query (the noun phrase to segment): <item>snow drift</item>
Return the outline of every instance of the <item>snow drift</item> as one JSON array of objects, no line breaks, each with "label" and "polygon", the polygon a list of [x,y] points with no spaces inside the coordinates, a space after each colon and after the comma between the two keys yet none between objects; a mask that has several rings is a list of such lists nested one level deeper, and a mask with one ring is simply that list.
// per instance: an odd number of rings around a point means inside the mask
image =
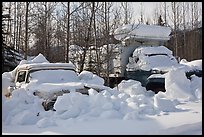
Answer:
[{"label": "snow drift", "polygon": [[[24,88],[15,90],[10,98],[6,98],[2,96],[2,126],[7,125],[37,125],[37,127],[42,128],[53,126],[62,126],[59,121],[70,120],[81,121],[100,120],[113,119],[128,120],[145,119],[149,115],[156,115],[171,112],[184,111],[176,107],[180,103],[178,102],[189,100],[202,100],[202,78],[198,78],[197,76],[192,76],[192,80],[188,80],[180,70],[175,69],[167,74],[165,83],[167,93],[160,92],[156,95],[152,90],[148,91],[143,87],[142,87],[140,82],[132,80],[124,80],[116,87],[112,89],[107,87],[99,93],[93,89],[89,89],[88,95],[83,95],[76,92],[72,92],[58,97],[54,106],[57,111],[45,111],[42,106],[42,100],[38,97],[31,94]],[[90,72],[86,71],[79,74],[78,76],[81,83],[93,84],[97,84],[103,87],[104,80],[96,75],[95,75]],[[2,74],[2,94],[6,86],[13,84],[13,76],[11,71],[6,73]],[[39,55],[30,62],[47,62],[43,55]],[[39,87],[36,83],[35,88]],[[22,62],[18,65],[24,64]],[[67,76],[68,79],[72,77]],[[49,89],[49,86],[45,87]],[[66,123],[64,123],[65,127]]]}]

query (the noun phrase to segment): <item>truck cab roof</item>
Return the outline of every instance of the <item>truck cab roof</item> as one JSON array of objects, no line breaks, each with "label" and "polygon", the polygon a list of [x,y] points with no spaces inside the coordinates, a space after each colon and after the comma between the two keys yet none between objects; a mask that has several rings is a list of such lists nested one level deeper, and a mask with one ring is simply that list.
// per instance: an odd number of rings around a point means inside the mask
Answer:
[{"label": "truck cab roof", "polygon": [[71,63],[35,63],[31,64],[23,64],[18,67],[17,71],[24,70],[36,70],[51,69],[63,69],[74,70],[75,72],[75,66]]}]

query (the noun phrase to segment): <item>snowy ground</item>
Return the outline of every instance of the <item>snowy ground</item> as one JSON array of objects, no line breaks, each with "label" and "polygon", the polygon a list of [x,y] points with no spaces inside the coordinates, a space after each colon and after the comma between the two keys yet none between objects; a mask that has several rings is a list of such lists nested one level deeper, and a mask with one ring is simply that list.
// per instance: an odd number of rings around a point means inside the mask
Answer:
[{"label": "snowy ground", "polygon": [[75,119],[61,120],[56,123],[60,124],[57,126],[42,128],[40,128],[35,125],[25,125],[3,126],[2,130],[2,134],[7,135],[7,134],[11,135],[16,134],[20,135],[24,135],[29,134],[27,135],[36,134],[43,135],[48,134],[59,135],[63,134],[68,135],[149,135],[153,134],[182,135],[202,135],[202,102],[186,102],[178,106],[178,107],[186,110],[182,112],[171,112],[158,115],[151,116],[141,119],[130,120],[112,119],[104,119],[106,120],[97,119],[86,121],[76,121]]},{"label": "snowy ground", "polygon": [[[36,87],[24,87],[18,90],[14,90],[11,98],[7,99],[2,95],[2,135],[9,135],[15,134],[22,135],[30,135],[34,134],[41,135],[49,134],[82,135],[150,135],[154,134],[187,135],[202,135],[202,77],[192,76],[190,80],[186,78],[184,70],[174,69],[166,74],[165,79],[165,84],[166,92],[160,92],[157,94],[142,87],[140,82],[132,80],[125,80],[120,83],[117,88],[104,88],[104,90],[98,93],[93,89],[89,89],[89,95],[83,95],[76,92],[72,92],[58,97],[54,107],[56,111],[44,111],[44,110],[41,104],[43,101],[29,92]],[[78,75],[78,81],[82,83],[82,84],[96,82],[102,87],[103,87],[103,82],[98,76],[94,75],[90,72],[83,72]],[[2,94],[5,88],[12,84],[12,76],[13,72],[9,72],[2,74]],[[36,59],[32,59],[38,62],[43,60],[43,57]],[[42,79],[49,74],[44,76],[40,76]],[[53,82],[50,78],[49,81]],[[37,86],[35,82],[34,86]]]}]

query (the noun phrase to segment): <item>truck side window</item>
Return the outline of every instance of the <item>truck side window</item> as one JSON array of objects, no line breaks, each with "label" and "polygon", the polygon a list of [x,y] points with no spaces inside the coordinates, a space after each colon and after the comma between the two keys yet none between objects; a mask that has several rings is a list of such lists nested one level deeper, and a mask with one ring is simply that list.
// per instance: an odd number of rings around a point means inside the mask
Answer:
[{"label": "truck side window", "polygon": [[23,82],[25,81],[26,71],[20,71],[18,74],[17,82],[20,82],[18,83]]},{"label": "truck side window", "polygon": [[139,60],[139,58],[136,58],[135,60],[136,64]]}]

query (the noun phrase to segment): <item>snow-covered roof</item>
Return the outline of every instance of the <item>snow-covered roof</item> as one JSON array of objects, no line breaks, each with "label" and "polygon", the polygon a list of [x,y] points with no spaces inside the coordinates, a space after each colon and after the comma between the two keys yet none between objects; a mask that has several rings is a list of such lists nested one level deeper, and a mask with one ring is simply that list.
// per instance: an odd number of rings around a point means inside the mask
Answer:
[{"label": "snow-covered roof", "polygon": [[154,46],[150,47],[152,46],[148,46],[144,47],[146,46],[143,46],[136,48],[134,52],[133,51],[133,56],[138,56],[140,54],[146,55],[153,54],[163,54],[172,55],[173,52],[166,47],[164,46]]},{"label": "snow-covered roof", "polygon": [[127,24],[129,25],[125,25],[116,29],[114,33],[114,37],[118,40],[122,40],[126,39],[133,38],[140,40],[163,40],[165,41],[170,39],[169,34],[170,36],[171,30],[171,28],[169,27],[160,26],[156,25],[152,25],[138,24]]},{"label": "snow-covered roof", "polygon": [[24,64],[19,66],[18,69],[19,70],[24,69],[28,69],[26,70],[31,69],[52,69],[50,68],[57,69],[70,69],[75,70],[75,66],[71,63],[36,63],[32,64]]},{"label": "snow-covered roof", "polygon": [[24,70],[33,69],[52,69],[50,68],[57,69],[70,69],[75,70],[75,66],[71,63],[51,63],[40,53],[39,52],[38,56],[37,56],[31,60],[22,60],[17,67],[18,70],[26,69]]}]

